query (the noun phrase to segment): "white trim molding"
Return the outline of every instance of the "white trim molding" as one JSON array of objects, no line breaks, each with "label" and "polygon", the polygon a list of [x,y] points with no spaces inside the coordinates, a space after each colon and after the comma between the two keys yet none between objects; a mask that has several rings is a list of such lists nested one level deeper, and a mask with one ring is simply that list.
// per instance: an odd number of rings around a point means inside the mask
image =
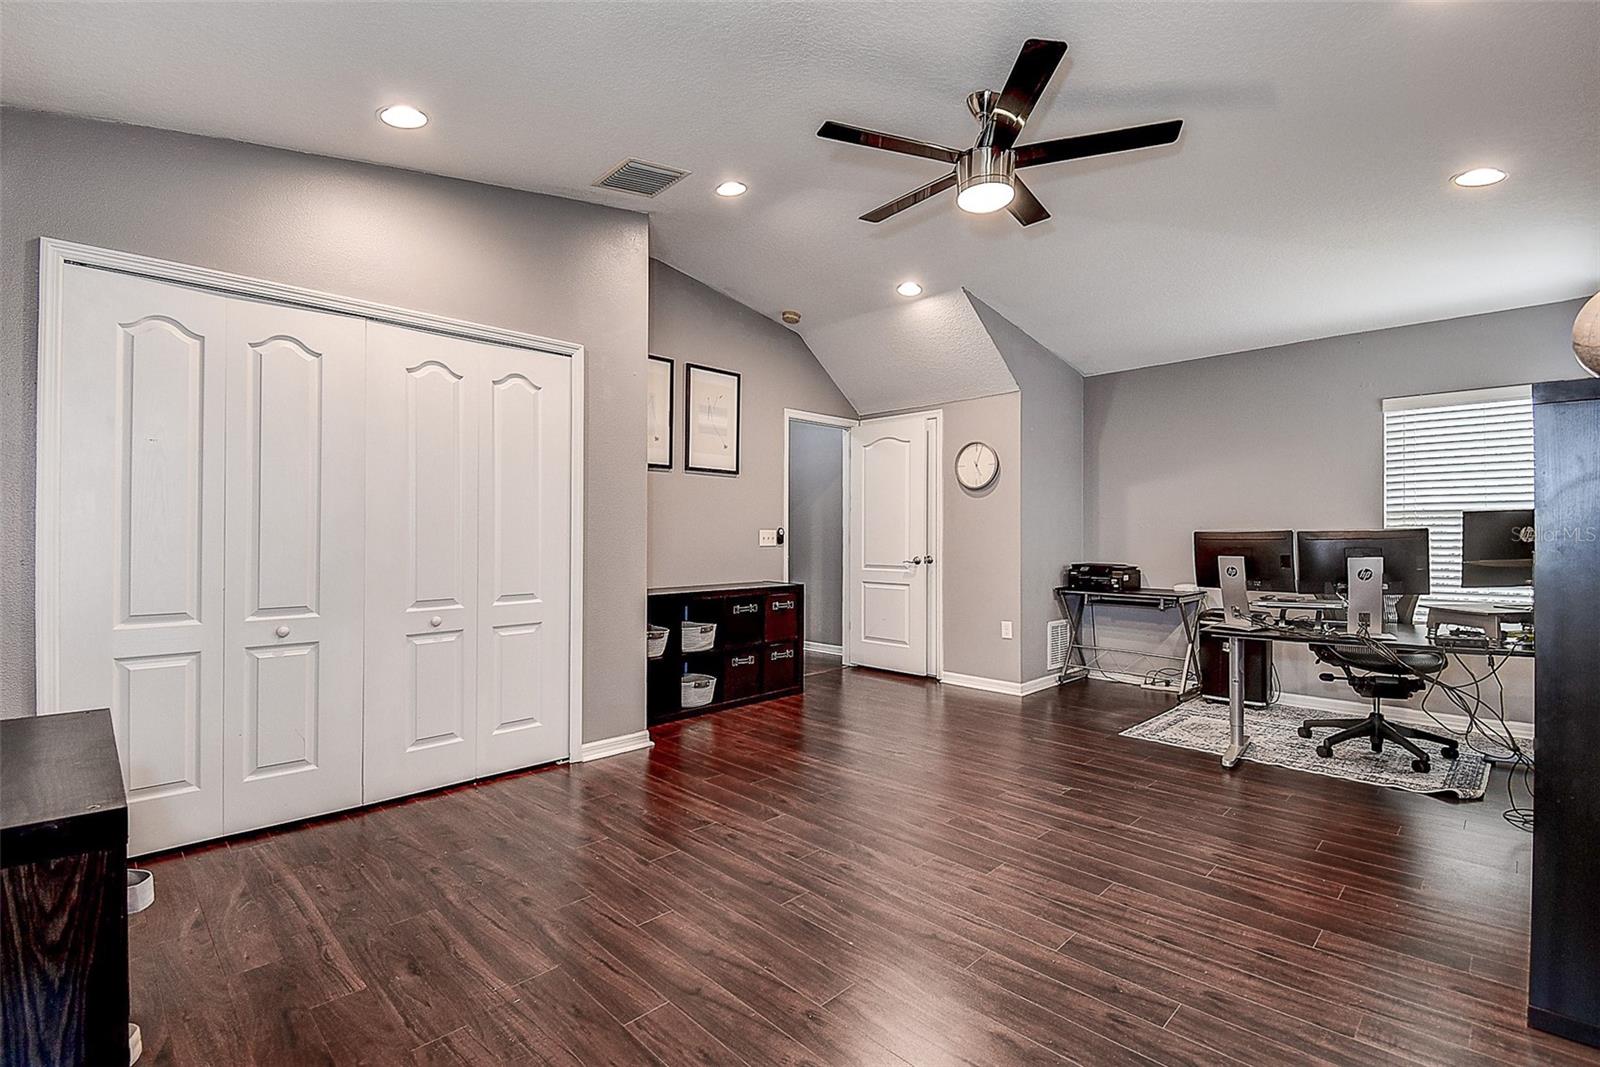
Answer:
[{"label": "white trim molding", "polygon": [[581,756],[574,762],[588,762],[652,747],[653,742],[647,729],[638,732],[581,744]]},{"label": "white trim molding", "polygon": [[804,651],[809,652],[842,657],[843,651],[842,645],[810,641],[804,641]]},{"label": "white trim molding", "polygon": [[1054,687],[1057,682],[1057,677],[1054,673],[1021,683],[997,679],[946,672],[939,679],[940,683],[962,688],[1016,697],[1023,697]]},{"label": "white trim molding", "polygon": [[582,345],[506,329],[137,254],[44,237],[39,242],[39,287],[35,567],[36,711],[42,714],[59,710],[57,682],[59,611],[56,595],[58,576],[64,564],[59,553],[60,441],[64,429],[60,415],[61,297],[66,266],[79,265],[317,311],[327,311],[462,338],[571,358],[571,459],[573,470],[571,495],[569,710],[569,760],[578,759],[590,746],[582,744],[583,680],[583,552],[585,457],[585,351]]}]

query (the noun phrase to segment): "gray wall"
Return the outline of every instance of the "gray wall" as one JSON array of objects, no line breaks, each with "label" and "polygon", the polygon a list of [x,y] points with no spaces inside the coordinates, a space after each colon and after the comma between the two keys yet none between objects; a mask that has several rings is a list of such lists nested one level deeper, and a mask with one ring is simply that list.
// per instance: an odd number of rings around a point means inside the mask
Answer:
[{"label": "gray wall", "polygon": [[[1362,528],[1382,526],[1382,398],[1580,377],[1570,346],[1571,326],[1582,301],[1561,303],[1359,334],[1087,378],[1085,435],[1090,555],[1141,565],[1148,585],[1192,581],[1192,532],[1199,528]],[[1342,697],[1349,691],[1319,683],[1307,658],[1279,652],[1285,691]],[[1507,701],[1518,717],[1527,718],[1529,668],[1516,663]],[[1135,639],[1156,640],[1156,629],[1130,620],[1123,624]]]},{"label": "gray wall", "polygon": [[[758,547],[758,530],[782,525],[784,408],[854,418],[856,413],[796,333],[661,262],[650,264],[649,352],[675,360],[674,470],[649,472],[648,580],[651,587],[782,578],[782,549]],[[741,471],[738,477],[685,472],[684,365],[691,362],[741,374]]]},{"label": "gray wall", "polygon": [[[943,456],[940,467],[944,499],[943,554],[936,562],[943,580],[944,669],[949,672],[1011,682],[1022,682],[1020,594],[1022,557],[1021,500],[1021,395],[1015,392],[943,405]],[[975,493],[962,488],[953,475],[956,452],[965,444],[978,439],[992,445],[1000,459],[1000,475],[989,488]],[[1000,622],[1013,621],[1013,639],[1001,639]]]},{"label": "gray wall", "polygon": [[844,517],[843,468],[848,431],[840,427],[793,421],[789,430],[789,526],[787,532],[791,580],[806,584],[806,640],[833,645],[842,644],[843,548]]},{"label": "gray wall", "polygon": [[1019,634],[1021,680],[1025,682],[1047,675],[1047,622],[1061,617],[1054,593],[1065,564],[1084,558],[1084,422],[1085,380],[1080,373],[992,308],[973,297],[973,305],[1020,389],[1021,550]]},{"label": "gray wall", "polygon": [[648,301],[648,235],[645,215],[427,175],[148,129],[8,110],[0,114],[0,412],[0,709],[7,715],[31,713],[33,705],[33,533],[38,237],[50,236],[214,268],[582,343],[588,357],[584,600],[585,738],[592,741],[644,728],[644,662],[636,635],[644,623],[646,495],[643,423]]}]

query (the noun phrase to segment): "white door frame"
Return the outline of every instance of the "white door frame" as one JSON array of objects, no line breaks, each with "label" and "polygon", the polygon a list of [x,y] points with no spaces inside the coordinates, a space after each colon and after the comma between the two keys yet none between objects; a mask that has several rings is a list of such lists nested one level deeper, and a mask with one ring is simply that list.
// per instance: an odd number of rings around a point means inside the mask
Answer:
[{"label": "white door frame", "polygon": [[849,637],[851,616],[851,584],[848,580],[850,515],[850,463],[849,430],[858,425],[860,420],[793,409],[784,408],[784,438],[782,515],[784,535],[782,546],[783,581],[791,581],[789,537],[791,531],[790,498],[790,428],[793,421],[840,428],[845,432],[842,453],[843,531],[840,581],[841,591],[841,659],[844,665],[849,666]]},{"label": "white door frame", "polygon": [[[930,644],[928,677],[943,679],[944,647],[943,602],[945,556],[943,546],[944,520],[943,493],[944,448],[943,409],[932,409],[865,416],[853,425],[863,426],[874,421],[891,418],[922,417],[932,422],[932,439],[928,445],[927,497],[931,527],[930,534],[934,564],[928,600],[928,629]],[[848,476],[845,483],[846,549],[848,554],[848,532],[853,525]],[[846,581],[846,611],[850,613],[854,582]],[[849,653],[848,629],[845,633],[845,656]],[[846,456],[847,475],[850,449],[847,441]]]},{"label": "white door frame", "polygon": [[60,417],[61,301],[64,270],[69,265],[82,265],[269,302],[348,315],[480,341],[571,358],[571,533],[569,607],[569,762],[582,760],[584,441],[585,351],[583,345],[216,270],[46,237],[40,239],[38,351],[35,576],[36,674],[36,713],[51,714],[60,710],[56,685],[59,658],[56,642],[58,627],[57,581],[63,564],[58,550],[60,440],[65,428]]}]

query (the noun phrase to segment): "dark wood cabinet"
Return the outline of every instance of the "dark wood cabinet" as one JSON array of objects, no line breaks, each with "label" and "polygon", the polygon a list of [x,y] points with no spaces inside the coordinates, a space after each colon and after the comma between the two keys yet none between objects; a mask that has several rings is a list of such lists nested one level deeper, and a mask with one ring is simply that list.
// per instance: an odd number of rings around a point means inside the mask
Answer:
[{"label": "dark wood cabinet", "polygon": [[[803,685],[804,590],[800,584],[771,582],[652,589],[649,593],[648,622],[669,630],[664,655],[649,661],[647,683],[648,721],[652,725],[682,717],[801,692]],[[709,675],[716,680],[711,701],[699,707],[683,707],[682,677],[688,673]],[[686,622],[716,625],[715,639],[709,648],[693,650],[684,648],[682,625]]]},{"label": "dark wood cabinet", "polygon": [[0,721],[0,944],[0,988],[3,992],[0,1038],[4,1067],[59,1067],[126,1063],[128,1058],[128,967],[126,897],[127,812],[121,770],[109,711],[99,710]]},{"label": "dark wood cabinet", "polygon": [[1600,380],[1590,379],[1534,385],[1536,549],[1534,566],[1536,655],[1535,674],[1536,795],[1534,825],[1529,1013],[1529,1025],[1600,1047],[1600,909],[1594,901],[1600,886],[1600,601]]}]

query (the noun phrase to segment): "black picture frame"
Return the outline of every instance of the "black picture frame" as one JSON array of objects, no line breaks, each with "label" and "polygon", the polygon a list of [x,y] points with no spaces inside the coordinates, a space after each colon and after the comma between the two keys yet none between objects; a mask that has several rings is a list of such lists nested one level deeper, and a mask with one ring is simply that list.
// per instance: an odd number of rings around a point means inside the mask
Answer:
[{"label": "black picture frame", "polygon": [[675,451],[675,402],[676,384],[675,361],[667,357],[652,354],[647,357],[650,362],[663,363],[667,368],[667,388],[666,392],[667,412],[666,442],[667,456],[665,463],[650,462],[648,450],[648,421],[647,425],[647,470],[670,470],[674,467]]},{"label": "black picture frame", "polygon": [[[689,472],[728,476],[738,476],[740,472],[742,439],[742,376],[737,372],[691,363],[685,363],[685,457],[684,470]],[[716,375],[732,379],[734,388],[733,417],[734,425],[733,464],[731,468],[698,465],[694,463],[695,422],[693,414],[693,394],[697,373],[701,374]]]}]

